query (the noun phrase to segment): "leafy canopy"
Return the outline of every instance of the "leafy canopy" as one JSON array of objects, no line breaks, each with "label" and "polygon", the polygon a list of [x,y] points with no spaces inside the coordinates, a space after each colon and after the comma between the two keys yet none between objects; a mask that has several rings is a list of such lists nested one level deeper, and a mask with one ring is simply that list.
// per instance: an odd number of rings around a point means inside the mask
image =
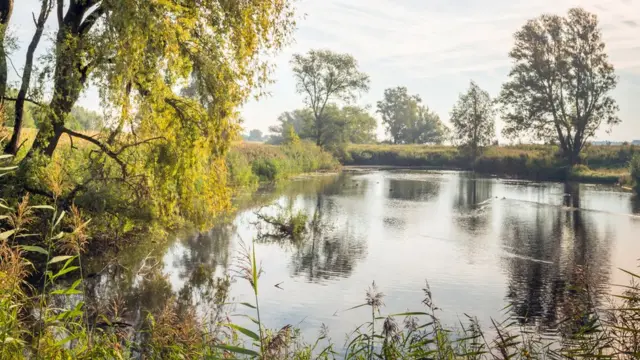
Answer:
[{"label": "leafy canopy", "polygon": [[569,9],[566,17],[554,15],[543,15],[526,23],[515,35],[515,44],[509,55],[514,63],[509,75],[509,81],[503,85],[500,100],[502,107],[502,117],[505,122],[504,135],[513,138],[525,135],[536,139],[558,141],[564,155],[572,164],[579,162],[579,156],[587,141],[604,124],[612,126],[621,122],[617,115],[618,106],[609,93],[616,87],[617,81],[613,66],[609,61],[596,16],[580,8]]},{"label": "leafy canopy", "polygon": [[[76,167],[78,172],[70,175],[69,197],[99,191],[98,184],[111,189],[111,184],[118,183],[124,200],[150,200],[153,212],[161,215],[208,219],[211,212],[226,207],[229,202],[225,180],[224,155],[239,129],[237,108],[253,94],[260,96],[271,72],[270,55],[288,42],[294,26],[293,7],[291,0],[249,0],[237,1],[215,0],[188,1],[168,0],[159,1],[137,0],[59,0],[53,12],[58,19],[52,52],[36,68],[48,70],[39,76],[53,92],[42,108],[44,115],[28,159],[39,165],[56,151],[89,165]],[[89,81],[97,86],[106,114],[104,130],[90,136],[74,130],[72,108]],[[58,147],[59,139],[67,135],[89,144],[91,151],[84,151],[82,160]]]},{"label": "leafy canopy", "polygon": [[296,54],[292,58],[291,63],[296,82],[296,91],[304,96],[305,103],[311,111],[314,119],[314,132],[317,145],[324,145],[323,140],[325,129],[330,124],[325,124],[328,118],[324,116],[327,105],[331,102],[340,101],[348,103],[355,100],[359,94],[369,90],[369,76],[359,71],[357,62],[354,57],[348,54],[341,54],[326,50],[311,50],[306,55]]},{"label": "leafy canopy", "polygon": [[377,111],[381,116],[387,132],[395,144],[409,144],[442,143],[445,139],[448,130],[441,121],[438,115],[433,112],[427,107],[422,105],[422,99],[417,95],[409,95],[408,91],[406,87],[396,87],[385,90],[383,100],[377,102]]},{"label": "leafy canopy", "polygon": [[481,89],[476,83],[472,81],[469,88],[466,93],[460,94],[459,99],[451,111],[451,116],[450,120],[453,126],[454,134],[455,139],[463,145],[470,147],[475,157],[478,148],[484,146],[490,145],[491,141],[495,138],[495,111],[493,106],[493,102],[488,92]]}]

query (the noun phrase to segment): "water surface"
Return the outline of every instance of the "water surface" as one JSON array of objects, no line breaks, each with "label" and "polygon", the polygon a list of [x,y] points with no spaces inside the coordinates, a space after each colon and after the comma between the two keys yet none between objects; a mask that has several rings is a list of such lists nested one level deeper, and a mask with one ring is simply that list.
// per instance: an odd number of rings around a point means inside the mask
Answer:
[{"label": "water surface", "polygon": [[[207,233],[181,235],[167,246],[152,246],[126,255],[127,266],[107,268],[96,276],[92,288],[96,307],[116,292],[126,299],[128,310],[133,321],[141,319],[145,309],[158,308],[171,296],[200,300],[210,298],[215,284],[212,279],[232,269],[242,241],[249,243],[268,228],[258,222],[255,212],[274,213],[279,208],[302,209],[310,215],[316,214],[323,226],[298,242],[261,240],[256,246],[256,254],[264,270],[260,282],[261,318],[269,328],[278,328],[287,324],[298,325],[307,336],[315,336],[324,323],[335,341],[342,342],[345,334],[368,319],[368,309],[345,310],[363,303],[365,290],[373,281],[385,295],[383,312],[422,311],[423,289],[427,280],[443,321],[454,325],[467,314],[475,314],[485,325],[493,318],[503,318],[505,305],[512,305],[507,311],[523,324],[551,332],[571,305],[572,286],[588,284],[593,293],[608,293],[610,283],[626,284],[629,280],[618,268],[635,269],[640,252],[640,207],[631,195],[612,188],[580,184],[541,183],[480,177],[462,172],[400,171],[355,171],[333,176],[297,180],[288,185],[284,193],[266,193],[254,198],[255,205],[248,205]],[[251,289],[243,280],[232,284],[231,296],[238,301],[254,301]],[[165,276],[150,275],[153,268]]]}]

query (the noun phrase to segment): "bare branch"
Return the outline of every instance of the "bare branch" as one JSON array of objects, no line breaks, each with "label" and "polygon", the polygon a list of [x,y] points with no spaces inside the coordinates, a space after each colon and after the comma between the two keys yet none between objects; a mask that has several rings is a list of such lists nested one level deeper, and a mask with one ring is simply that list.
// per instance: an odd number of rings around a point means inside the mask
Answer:
[{"label": "bare branch", "polygon": [[89,14],[80,26],[79,31],[81,35],[88,33],[95,24],[100,17],[105,14],[105,10],[104,6],[99,6],[98,8],[94,10],[91,14]]},{"label": "bare branch", "polygon": [[[43,104],[35,100],[29,98],[25,98],[24,100],[38,106],[43,106]],[[17,98],[10,97],[6,97],[3,99],[10,101],[17,101]]]}]

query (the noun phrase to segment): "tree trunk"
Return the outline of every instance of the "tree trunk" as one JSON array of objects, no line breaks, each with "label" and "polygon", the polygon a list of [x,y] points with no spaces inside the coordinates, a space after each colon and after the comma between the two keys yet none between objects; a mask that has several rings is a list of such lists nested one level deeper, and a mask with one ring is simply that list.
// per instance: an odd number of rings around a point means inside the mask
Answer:
[{"label": "tree trunk", "polygon": [[34,53],[42,36],[45,24],[51,9],[51,4],[47,1],[43,1],[35,32],[27,50],[25,65],[23,71],[21,85],[15,104],[15,116],[14,127],[11,139],[10,140],[5,147],[4,151],[5,153],[14,155],[17,153],[20,136],[23,125],[24,106],[27,93],[30,83],[33,64]]},{"label": "tree trunk", "polygon": [[35,153],[41,153],[49,157],[52,156],[64,131],[66,119],[84,87],[90,68],[82,66],[82,37],[80,31],[80,22],[86,10],[76,3],[76,7],[70,9],[65,17],[57,36],[55,53],[56,59],[55,65],[53,94],[48,115],[41,125],[27,158],[31,157]]},{"label": "tree trunk", "polygon": [[0,0],[0,108],[3,108],[4,100],[6,92],[8,76],[6,56],[6,52],[4,44],[5,40],[6,32],[12,13],[13,7],[13,0]]}]

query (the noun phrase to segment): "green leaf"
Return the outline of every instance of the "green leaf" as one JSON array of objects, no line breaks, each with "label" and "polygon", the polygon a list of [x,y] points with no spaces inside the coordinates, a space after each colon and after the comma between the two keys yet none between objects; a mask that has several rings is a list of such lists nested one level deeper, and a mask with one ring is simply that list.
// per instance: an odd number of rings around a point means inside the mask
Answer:
[{"label": "green leaf", "polygon": [[58,225],[61,221],[65,215],[67,213],[64,211],[62,211],[58,219],[55,223],[53,227],[54,227],[54,228],[58,226]]},{"label": "green leaf", "polygon": [[50,239],[54,241],[59,240],[63,238],[65,234],[64,232],[61,232],[59,233],[55,236]]},{"label": "green leaf", "polygon": [[0,233],[0,240],[5,240],[9,238],[9,237],[15,233],[15,230],[10,230]]},{"label": "green leaf", "polygon": [[40,253],[44,255],[49,255],[48,251],[38,246],[31,246],[23,245],[19,247],[24,250],[24,251]]},{"label": "green leaf", "polygon": [[260,357],[260,354],[255,351],[248,349],[247,349],[240,347],[228,345],[215,345],[215,347],[224,350],[236,353],[248,355],[256,357]]},{"label": "green leaf", "polygon": [[29,208],[34,209],[40,209],[53,210],[51,211],[55,210],[54,207],[53,207],[49,205],[35,205],[37,206],[32,206]]},{"label": "green leaf", "polygon": [[61,276],[75,270],[79,268],[78,266],[71,266],[69,267],[61,269],[58,273],[57,273],[51,277],[51,279],[52,281]]},{"label": "green leaf", "polygon": [[9,207],[2,202],[0,202],[0,208],[2,208],[12,211],[14,211],[14,209],[10,207]]},{"label": "green leaf", "polygon": [[63,256],[56,256],[48,262],[50,263],[48,264],[53,264],[59,262],[64,261],[73,257],[74,256],[65,255]]},{"label": "green leaf", "polygon": [[227,326],[228,326],[257,341],[260,341],[260,337],[254,332],[250,330],[240,326],[233,324],[227,324]]},{"label": "green leaf", "polygon": [[75,289],[70,289],[61,289],[53,291],[49,294],[54,295],[67,295],[82,294],[82,291]]},{"label": "green leaf", "polygon": [[0,160],[4,159],[11,158],[14,156],[10,154],[3,154],[1,155],[0,156]]},{"label": "green leaf", "polygon": [[249,303],[245,302],[241,302],[240,304],[248,307],[254,309],[255,309],[257,308],[253,305]]},{"label": "green leaf", "polygon": [[14,170],[18,168],[18,166],[11,166],[9,167],[0,167],[0,171],[9,171]]}]

